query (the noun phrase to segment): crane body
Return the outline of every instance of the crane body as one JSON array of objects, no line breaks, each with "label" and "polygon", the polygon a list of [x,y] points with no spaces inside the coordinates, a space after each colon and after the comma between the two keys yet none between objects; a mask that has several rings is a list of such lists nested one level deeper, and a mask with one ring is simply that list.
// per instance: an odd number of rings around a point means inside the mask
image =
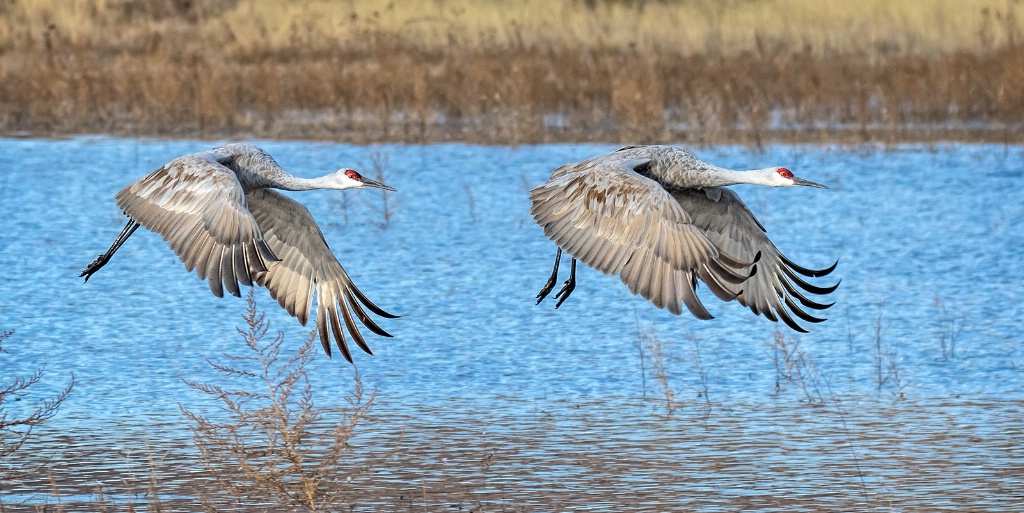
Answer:
[{"label": "crane body", "polygon": [[805,331],[793,317],[812,323],[824,321],[803,309],[824,310],[830,306],[803,294],[829,295],[839,285],[816,286],[803,278],[828,276],[839,262],[823,269],[811,269],[795,264],[776,248],[761,225],[735,192],[725,186],[743,183],[777,187],[801,186],[828,187],[796,177],[783,166],[749,170],[729,170],[702,161],[688,151],[670,145],[627,146],[611,153],[556,168],[547,181],[530,190],[531,215],[558,248],[552,273],[537,297],[538,304],[551,293],[556,283],[562,250],[573,256],[569,278],[555,295],[557,309],[575,289],[575,264],[577,259],[606,274],[618,275],[631,291],[678,315],[684,305],[698,319],[713,319],[696,294],[697,281],[704,283],[722,301],[735,300],[773,321],[781,320],[796,331]]},{"label": "crane body", "polygon": [[332,334],[345,359],[352,361],[341,323],[358,346],[367,353],[372,354],[353,319],[357,317],[366,328],[378,335],[390,337],[363,309],[389,319],[397,317],[378,307],[357,288],[329,248],[317,224],[304,206],[272,189],[295,191],[371,187],[394,191],[392,187],[362,176],[348,167],[318,178],[302,178],[288,174],[265,150],[249,144],[230,144],[177,158],[153,172],[127,186],[115,195],[118,205],[130,219],[113,244],[81,273],[86,281],[104,265],[140,225],[161,235],[189,270],[208,281],[212,293],[221,298],[225,291],[239,297],[241,286],[265,286],[281,306],[305,326],[315,295],[317,304],[316,323],[323,349],[330,356]]}]

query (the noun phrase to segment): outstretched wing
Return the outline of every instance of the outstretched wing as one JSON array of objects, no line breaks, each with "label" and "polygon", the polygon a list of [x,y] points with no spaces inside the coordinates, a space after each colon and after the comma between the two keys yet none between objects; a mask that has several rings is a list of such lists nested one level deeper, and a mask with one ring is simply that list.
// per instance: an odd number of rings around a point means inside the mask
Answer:
[{"label": "outstretched wing", "polygon": [[242,188],[233,172],[219,163],[208,152],[180,157],[126,187],[116,195],[117,204],[127,215],[146,228],[161,235],[190,272],[193,268],[201,279],[208,279],[211,291],[218,297],[223,296],[224,289],[236,296],[240,296],[239,283],[251,286],[253,274],[266,271],[266,264],[277,259],[265,242],[255,220],[248,210]]},{"label": "outstretched wing", "polygon": [[796,331],[807,332],[792,318],[791,313],[805,321],[815,323],[825,320],[807,313],[801,306],[815,310],[823,310],[831,306],[809,299],[800,290],[819,295],[830,294],[839,284],[823,287],[812,285],[799,276],[818,277],[827,275],[835,269],[837,262],[825,269],[813,270],[797,265],[780,252],[767,236],[765,230],[734,191],[720,187],[709,187],[702,189],[686,189],[672,190],[671,194],[682,208],[692,216],[693,224],[703,231],[716,247],[740,260],[757,262],[754,274],[740,285],[727,284],[728,290],[736,294],[736,300],[757,314],[761,314],[773,321],[780,319]]},{"label": "outstretched wing", "polygon": [[575,258],[606,274],[618,274],[630,291],[675,314],[681,313],[681,302],[699,319],[712,318],[695,294],[696,277],[702,280],[720,297],[731,300],[735,294],[730,291],[747,276],[746,266],[720,251],[693,223],[691,217],[658,183],[635,172],[635,168],[646,165],[648,161],[621,154],[612,154],[565,166],[556,170],[548,181],[531,190],[532,216],[543,229],[546,236]]},{"label": "outstretched wing", "polygon": [[341,326],[343,321],[354,342],[368,354],[372,354],[353,319],[353,314],[373,333],[387,337],[392,336],[377,325],[366,313],[363,306],[378,315],[388,318],[397,317],[376,306],[357,288],[329,248],[320,230],[307,209],[296,201],[269,189],[261,189],[246,194],[248,206],[269,246],[280,261],[267,264],[267,271],[254,277],[259,285],[266,287],[283,308],[305,325],[311,309],[315,291],[317,299],[316,323],[322,345],[327,355],[331,356],[330,335],[332,331],[338,347],[347,361],[353,361]]}]

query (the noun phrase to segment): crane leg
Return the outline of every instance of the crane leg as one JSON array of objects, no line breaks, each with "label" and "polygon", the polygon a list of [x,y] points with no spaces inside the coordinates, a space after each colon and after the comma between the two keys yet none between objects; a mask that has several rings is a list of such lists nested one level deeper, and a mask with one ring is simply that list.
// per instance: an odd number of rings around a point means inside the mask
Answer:
[{"label": "crane leg", "polygon": [[559,248],[556,255],[552,272],[546,283],[538,294],[536,295],[537,303],[538,305],[551,291],[557,282],[558,269],[562,252],[563,251]]},{"label": "crane leg", "polygon": [[87,267],[80,275],[80,277],[85,277],[85,283],[96,272],[106,264],[117,250],[134,232],[140,225],[132,219],[129,220],[125,227],[114,242],[106,252],[100,255],[91,263]]},{"label": "crane leg", "polygon": [[576,282],[576,259],[572,258],[571,265],[570,276],[564,283],[562,288],[558,291],[554,297],[558,300],[555,306],[557,308],[569,297],[575,288]]}]

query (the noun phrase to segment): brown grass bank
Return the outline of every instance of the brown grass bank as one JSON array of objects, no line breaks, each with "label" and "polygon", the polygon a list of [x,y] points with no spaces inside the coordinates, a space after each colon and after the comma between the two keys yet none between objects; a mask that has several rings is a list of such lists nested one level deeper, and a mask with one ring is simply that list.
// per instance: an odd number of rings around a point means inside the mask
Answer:
[{"label": "brown grass bank", "polygon": [[839,0],[713,0],[414,1],[383,4],[366,1],[174,0],[0,0],[0,132],[46,135],[91,132],[146,136],[314,138],[356,141],[462,141],[496,143],[597,140],[635,142],[759,143],[778,140],[846,142],[954,139],[1018,142],[1024,140],[1024,61],[1019,0],[862,1],[854,8]]}]

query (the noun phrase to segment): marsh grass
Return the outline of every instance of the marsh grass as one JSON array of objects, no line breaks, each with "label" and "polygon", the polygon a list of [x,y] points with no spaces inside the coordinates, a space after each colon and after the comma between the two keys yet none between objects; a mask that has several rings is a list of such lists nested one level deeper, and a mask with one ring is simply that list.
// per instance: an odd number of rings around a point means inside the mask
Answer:
[{"label": "marsh grass", "polygon": [[269,326],[250,291],[244,329],[238,329],[249,352],[239,355],[225,355],[227,363],[209,363],[232,384],[201,383],[187,380],[188,386],[216,400],[222,409],[221,416],[207,416],[182,406],[182,411],[191,426],[197,448],[216,489],[203,494],[205,508],[216,510],[241,500],[250,507],[280,506],[310,511],[336,511],[347,505],[347,494],[353,481],[369,471],[374,462],[366,458],[354,462],[349,442],[358,426],[368,422],[375,394],[366,392],[356,372],[353,377],[353,389],[347,398],[348,407],[339,412],[317,407],[308,375],[314,370],[315,334],[311,334],[292,357],[284,357],[281,353],[284,338],[282,333],[268,341]]},{"label": "marsh grass", "polygon": [[937,317],[939,326],[938,329],[938,335],[942,360],[946,361],[957,358],[957,341],[961,332],[964,328],[965,319],[963,315],[957,317],[952,315],[947,309],[944,302],[940,299],[936,298],[934,303],[935,307],[939,309],[940,313]]},{"label": "marsh grass", "polygon": [[667,367],[667,359],[666,350],[661,339],[657,335],[644,333],[642,337],[644,341],[644,346],[649,354],[654,378],[656,379],[661,393],[664,398],[665,404],[666,415],[671,416],[677,408],[676,395],[669,382],[669,371]]},{"label": "marsh grass", "polygon": [[476,212],[475,201],[472,188],[468,183],[464,183],[463,187],[467,200],[467,210],[468,218],[472,224],[475,224],[478,220]]},{"label": "marsh grass", "polygon": [[1024,139],[1024,56],[1018,3],[1009,0],[924,2],[867,0],[852,5],[838,0],[675,1],[653,2],[602,1],[518,2],[427,0],[400,3],[243,0],[200,2],[121,0],[0,2],[0,131],[50,134],[82,132],[201,137],[246,136],[419,142],[453,140],[508,144],[569,140],[764,144],[772,140],[857,141],[953,138],[1016,141]]},{"label": "marsh grass", "polygon": [[879,392],[888,387],[897,399],[904,399],[904,391],[908,384],[904,379],[899,365],[900,359],[896,351],[884,338],[887,327],[882,318],[880,313],[873,324],[872,339],[873,355],[876,371],[875,379]]},{"label": "marsh grass", "polygon": [[802,392],[807,404],[820,406],[826,404],[823,383],[827,384],[823,373],[808,353],[800,348],[800,341],[792,337],[787,337],[777,329],[773,334],[771,345],[776,373],[775,386],[775,394],[781,393],[787,384],[796,385]]},{"label": "marsh grass", "polygon": [[710,398],[709,377],[709,372],[703,363],[702,352],[702,348],[703,340],[692,334],[688,334],[686,338],[689,345],[688,352],[695,373],[698,379],[698,386],[696,390],[697,397],[703,399],[705,412],[706,417],[710,415],[712,406]]},{"label": "marsh grass", "polygon": [[[27,468],[16,463],[12,458],[23,446],[31,436],[34,428],[38,427],[57,414],[62,404],[69,396],[74,386],[74,378],[73,374],[68,385],[51,397],[40,401],[36,397],[32,397],[32,403],[39,406],[14,408],[12,403],[32,395],[32,388],[37,388],[43,376],[44,369],[40,368],[28,376],[4,376],[4,383],[0,383],[0,491],[4,484],[38,471],[36,468]],[[0,331],[0,355],[7,354],[7,350],[3,346],[4,341],[13,335],[14,331]],[[0,500],[0,510],[4,505]]]},{"label": "marsh grass", "polygon": [[[380,219],[376,224],[382,229],[388,228],[393,217],[397,206],[397,202],[392,192],[382,189],[374,189],[375,193],[379,194],[380,203],[374,207]],[[372,169],[374,179],[379,182],[388,184],[388,179],[390,167],[388,154],[384,151],[377,150],[370,152],[370,166]]]}]

